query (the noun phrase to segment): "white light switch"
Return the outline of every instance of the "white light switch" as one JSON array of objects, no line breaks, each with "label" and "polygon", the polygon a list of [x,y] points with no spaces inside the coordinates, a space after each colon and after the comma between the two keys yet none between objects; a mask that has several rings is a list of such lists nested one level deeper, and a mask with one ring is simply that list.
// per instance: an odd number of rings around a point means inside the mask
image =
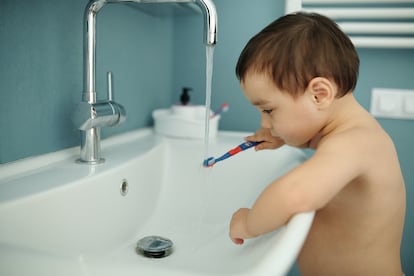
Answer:
[{"label": "white light switch", "polygon": [[408,114],[414,114],[414,93],[410,93],[410,94],[405,95],[404,107],[403,111]]},{"label": "white light switch", "polygon": [[407,119],[414,119],[414,90],[393,89],[377,88],[373,88],[371,96],[371,107],[370,112],[376,117],[384,118]]},{"label": "white light switch", "polygon": [[401,108],[401,100],[399,96],[400,95],[394,95],[394,93],[383,93],[385,92],[381,93],[377,103],[378,109],[381,112],[385,114],[394,114],[398,113]]}]

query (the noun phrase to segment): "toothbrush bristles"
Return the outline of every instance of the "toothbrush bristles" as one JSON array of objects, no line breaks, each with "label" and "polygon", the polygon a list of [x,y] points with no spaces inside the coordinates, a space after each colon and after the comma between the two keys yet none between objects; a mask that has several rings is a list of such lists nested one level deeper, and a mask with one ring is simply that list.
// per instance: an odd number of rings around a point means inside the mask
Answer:
[{"label": "toothbrush bristles", "polygon": [[203,161],[203,166],[206,167],[212,167],[215,163],[214,157],[210,157]]}]

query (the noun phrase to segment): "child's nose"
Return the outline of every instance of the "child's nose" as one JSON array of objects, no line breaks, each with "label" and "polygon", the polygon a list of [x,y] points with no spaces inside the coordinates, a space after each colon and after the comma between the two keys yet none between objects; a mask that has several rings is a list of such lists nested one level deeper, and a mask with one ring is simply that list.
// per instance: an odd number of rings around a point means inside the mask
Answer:
[{"label": "child's nose", "polygon": [[268,117],[270,116],[265,116],[268,114],[262,114],[261,117],[261,127],[263,128],[270,129],[271,127],[270,117],[269,119]]}]

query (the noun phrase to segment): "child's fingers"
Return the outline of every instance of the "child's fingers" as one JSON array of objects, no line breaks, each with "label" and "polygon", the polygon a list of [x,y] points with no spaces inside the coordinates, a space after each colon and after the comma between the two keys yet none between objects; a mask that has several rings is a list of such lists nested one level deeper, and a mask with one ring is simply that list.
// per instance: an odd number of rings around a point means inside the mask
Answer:
[{"label": "child's fingers", "polygon": [[267,129],[261,128],[252,135],[246,136],[245,139],[246,141],[261,142],[263,142],[255,146],[255,150],[274,149],[278,148],[284,144],[284,141],[278,137],[272,135],[269,129]]},{"label": "child's fingers", "polygon": [[258,130],[252,135],[247,136],[245,139],[249,141],[253,141],[257,142],[262,141],[271,141],[272,137],[271,133],[269,129],[260,128],[259,130]]},{"label": "child's fingers", "polygon": [[263,142],[255,146],[255,150],[257,151],[259,150],[270,149],[274,149],[277,147],[271,142]]},{"label": "child's fingers", "polygon": [[251,141],[256,142],[263,141],[263,139],[262,139],[256,135],[252,135],[250,136],[246,136],[244,139],[247,141]]},{"label": "child's fingers", "polygon": [[244,242],[244,240],[240,238],[232,238],[232,240],[235,244],[240,245],[242,245]]},{"label": "child's fingers", "polygon": [[247,141],[258,142],[269,141],[269,137],[270,139],[271,137],[264,135],[258,135],[254,134],[256,135],[246,136],[244,139]]}]

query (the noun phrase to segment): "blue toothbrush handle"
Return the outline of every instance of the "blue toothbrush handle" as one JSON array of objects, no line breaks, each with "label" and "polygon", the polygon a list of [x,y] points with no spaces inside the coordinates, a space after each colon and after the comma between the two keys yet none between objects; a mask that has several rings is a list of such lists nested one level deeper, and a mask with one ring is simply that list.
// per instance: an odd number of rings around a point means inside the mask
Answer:
[{"label": "blue toothbrush handle", "polygon": [[[261,141],[258,142],[254,141],[247,141],[243,143],[238,146],[239,147],[243,150],[245,150],[249,148],[253,147],[263,142]],[[236,146],[235,150],[237,148]]]},{"label": "blue toothbrush handle", "polygon": [[257,145],[261,143],[262,142],[249,141],[247,141],[230,150],[219,158],[215,159],[216,162],[219,161],[226,159],[240,152],[248,149]]},{"label": "blue toothbrush handle", "polygon": [[218,162],[226,159],[240,152],[248,149],[257,145],[261,143],[261,141],[259,142],[251,141],[247,141],[230,150],[223,155],[218,158],[214,159],[213,157],[207,158],[209,159],[204,160],[203,165],[206,167],[210,167],[214,165],[214,164]]}]

